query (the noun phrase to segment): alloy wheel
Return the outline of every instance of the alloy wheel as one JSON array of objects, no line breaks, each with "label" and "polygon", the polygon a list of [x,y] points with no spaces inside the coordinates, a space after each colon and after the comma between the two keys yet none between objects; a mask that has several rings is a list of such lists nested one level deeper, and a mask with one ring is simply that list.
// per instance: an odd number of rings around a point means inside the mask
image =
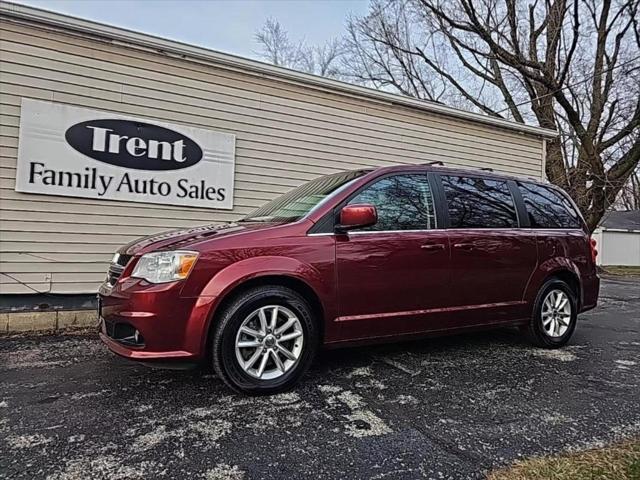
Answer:
[{"label": "alloy wheel", "polygon": [[543,302],[541,314],[542,318],[542,324],[544,332],[549,336],[555,338],[563,336],[569,328],[571,322],[572,314],[571,308],[572,308],[570,299],[567,293],[559,289],[552,289],[546,296]]},{"label": "alloy wheel", "polygon": [[272,380],[280,377],[290,370],[299,360],[304,344],[304,334],[300,320],[291,310],[281,305],[268,305],[260,308],[249,314],[243,321],[236,336],[235,347],[236,358],[243,371],[252,377],[262,380]]}]

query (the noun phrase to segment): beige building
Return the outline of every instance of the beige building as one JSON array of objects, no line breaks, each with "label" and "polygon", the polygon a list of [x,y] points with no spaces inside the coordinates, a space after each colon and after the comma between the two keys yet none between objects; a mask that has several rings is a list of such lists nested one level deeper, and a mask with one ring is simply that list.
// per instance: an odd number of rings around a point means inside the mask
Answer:
[{"label": "beige building", "polygon": [[[91,294],[104,279],[109,260],[118,247],[138,237],[170,229],[236,220],[270,199],[314,177],[343,170],[394,164],[440,161],[450,165],[492,169],[526,177],[542,178],[544,172],[545,142],[554,132],[338,82],[172,41],[28,7],[4,2],[0,4],[0,221],[0,294]],[[216,146],[204,148],[203,158],[227,163],[226,181],[230,182],[226,197],[232,208],[222,209],[202,201],[196,206],[166,202],[93,197],[75,194],[24,193],[16,184],[20,142],[21,157],[51,132],[42,129],[20,132],[21,121],[31,129],[31,120],[47,118],[49,108],[82,119],[89,116],[142,119],[206,137],[210,133],[235,142],[228,157],[215,157]],[[135,139],[127,147],[131,156],[151,151],[151,142]],[[40,151],[40,156],[57,161],[57,149]],[[155,142],[155,156],[172,154],[157,149],[170,144]],[[105,137],[101,148],[94,135],[93,148],[107,149]],[[27,179],[44,173],[24,170]],[[25,104],[33,109],[27,122]],[[99,133],[112,130],[88,127]],[[183,146],[178,139],[171,146]]]}]

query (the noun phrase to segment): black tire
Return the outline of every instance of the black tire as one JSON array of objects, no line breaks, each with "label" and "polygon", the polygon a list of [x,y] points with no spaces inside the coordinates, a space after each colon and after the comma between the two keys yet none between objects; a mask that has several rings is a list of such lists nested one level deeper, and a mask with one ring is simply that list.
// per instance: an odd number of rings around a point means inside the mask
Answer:
[{"label": "black tire", "polygon": [[[551,278],[543,284],[538,293],[534,306],[532,317],[526,332],[531,342],[538,347],[551,349],[560,348],[567,344],[576,328],[578,307],[576,292],[565,282],[556,278]],[[568,297],[571,311],[569,324],[567,330],[560,336],[553,336],[548,333],[543,326],[542,311],[544,302],[548,295],[555,290],[559,290],[565,293]]]},{"label": "black tire", "polygon": [[[259,286],[243,292],[233,299],[215,319],[214,332],[212,342],[212,361],[215,372],[225,383],[235,391],[252,395],[266,395],[284,392],[295,386],[309,367],[317,351],[319,340],[319,335],[315,317],[307,301],[294,290],[281,286]],[[258,379],[245,372],[236,356],[236,337],[243,322],[251,313],[262,307],[276,304],[288,309],[296,315],[300,322],[303,334],[303,346],[299,356],[292,367],[278,378],[270,379]]]}]

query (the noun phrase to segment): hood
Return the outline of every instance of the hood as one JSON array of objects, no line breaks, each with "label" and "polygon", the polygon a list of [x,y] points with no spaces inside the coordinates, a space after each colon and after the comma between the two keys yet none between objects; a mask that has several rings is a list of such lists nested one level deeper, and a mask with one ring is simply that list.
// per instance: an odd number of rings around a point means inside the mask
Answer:
[{"label": "hood", "polygon": [[252,223],[249,222],[245,223],[233,223],[213,225],[208,225],[186,229],[179,229],[139,238],[121,248],[118,253],[130,255],[143,254],[153,251],[164,250],[175,250],[189,247],[195,243],[213,238],[216,238],[238,233],[265,229],[277,225],[276,223],[258,222]]}]

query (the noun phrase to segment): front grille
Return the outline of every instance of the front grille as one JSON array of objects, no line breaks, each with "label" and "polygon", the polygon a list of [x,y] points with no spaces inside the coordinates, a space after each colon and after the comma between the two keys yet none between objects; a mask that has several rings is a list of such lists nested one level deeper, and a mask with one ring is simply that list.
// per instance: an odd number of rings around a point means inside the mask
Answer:
[{"label": "front grille", "polygon": [[107,283],[113,287],[122,274],[127,264],[130,260],[132,256],[123,254],[117,254],[114,258],[115,262],[112,262],[109,267],[107,275]]},{"label": "front grille", "polygon": [[115,285],[115,284],[122,274],[123,270],[124,272],[124,267],[122,267],[116,264],[111,264],[108,271],[107,276],[107,283],[111,286]]},{"label": "front grille", "polygon": [[116,258],[115,257],[116,262],[114,263],[122,267],[125,267],[131,258],[133,256],[129,255],[123,254],[118,254]]}]

